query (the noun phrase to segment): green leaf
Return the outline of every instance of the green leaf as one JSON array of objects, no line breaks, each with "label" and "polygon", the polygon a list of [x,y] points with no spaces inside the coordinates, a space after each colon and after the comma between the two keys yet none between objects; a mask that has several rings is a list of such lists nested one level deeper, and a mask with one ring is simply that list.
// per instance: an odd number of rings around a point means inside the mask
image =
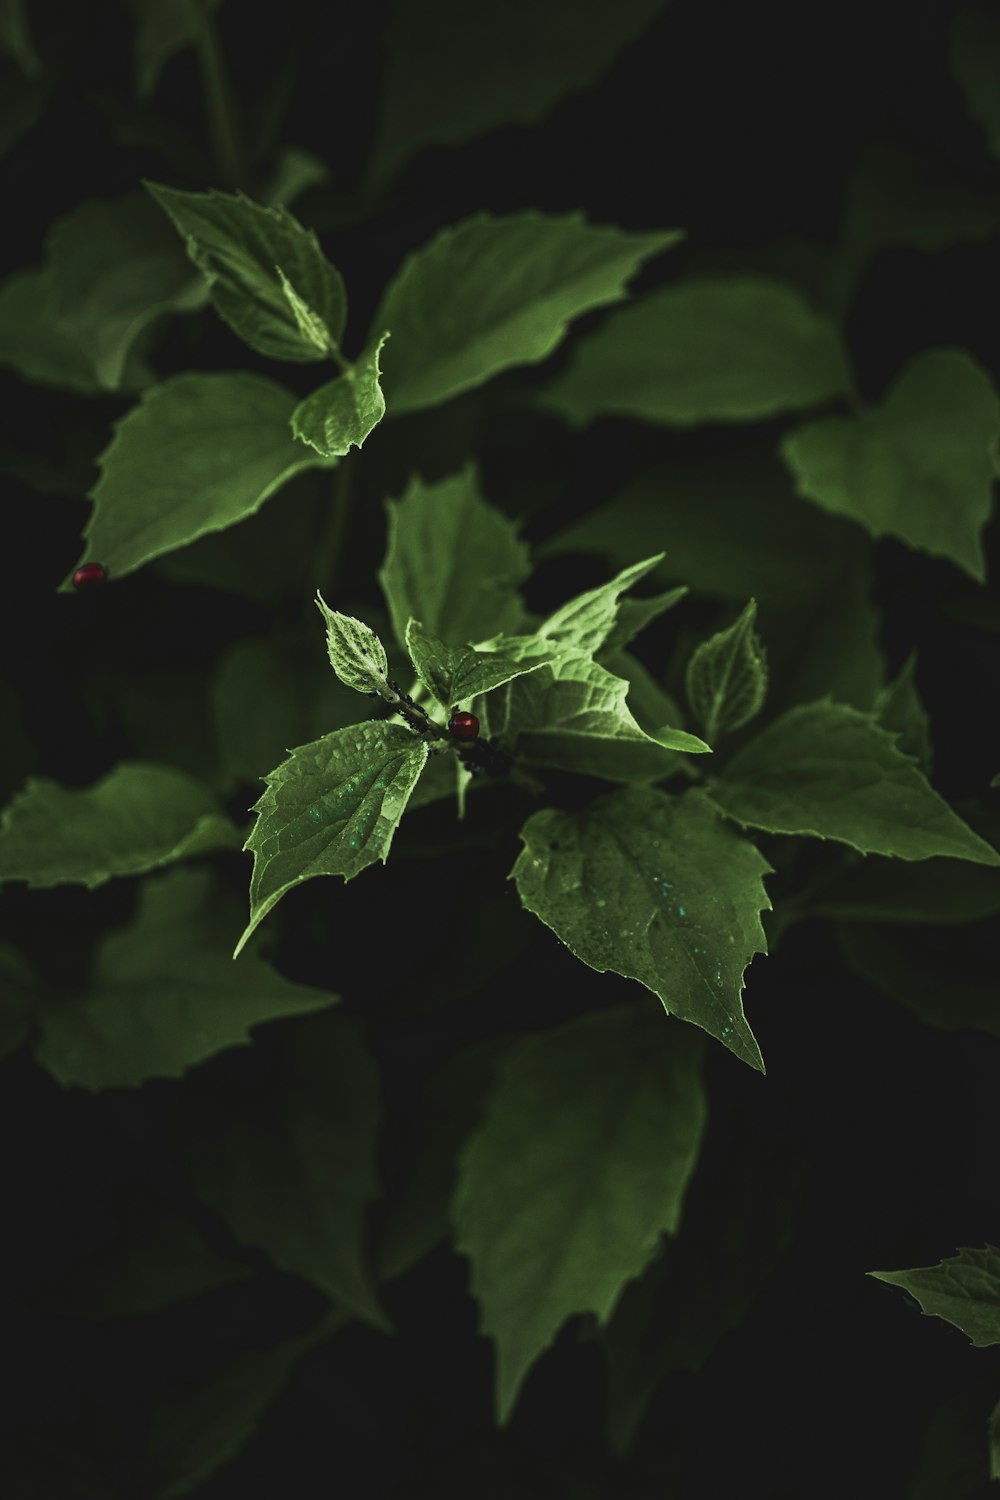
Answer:
[{"label": "green leaf", "polygon": [[529,211],[502,216],[479,214],[441,231],[429,244],[411,254],[385,290],[372,327],[392,329],[393,339],[386,356],[385,381],[392,415],[439,404],[513,366],[543,361],[560,343],[571,320],[590,309],[623,299],[626,283],[643,261],[664,251],[682,238],[679,230],[632,234],[610,226],[587,225],[581,213],[556,216]]},{"label": "green leaf", "polygon": [[818,313],[790,286],[759,275],[736,277],[702,277],[659,288],[617,312],[580,340],[567,367],[539,394],[539,402],[577,426],[612,412],[679,427],[717,421],[750,421],[822,404],[849,391],[851,374],[834,324]]},{"label": "green leaf", "polygon": [[[103,473],[90,493],[95,506],[85,531],[87,546],[82,560],[99,560],[117,578],[172,550],[183,547],[208,532],[226,529],[252,514],[295,474],[321,462],[292,439],[288,426],[295,399],[292,393],[262,376],[245,373],[219,374],[188,373],[173,377],[151,390],[115,426],[115,436],[98,460]],[[61,592],[72,592],[71,573],[60,586]]]},{"label": "green leaf", "polygon": [[388,538],[386,557],[378,575],[397,641],[404,647],[409,617],[420,619],[426,629],[449,643],[481,640],[494,633],[518,630],[525,612],[517,589],[531,571],[527,546],[517,539],[517,526],[481,496],[476,468],[469,463],[457,474],[431,485],[414,476],[400,501],[387,500]]},{"label": "green leaf", "polygon": [[676,768],[675,758],[664,751],[707,752],[711,748],[693,734],[666,725],[649,734],[636,721],[626,703],[630,684],[598,665],[586,652],[552,646],[533,637],[498,637],[490,644],[527,662],[541,662],[538,670],[499,687],[487,698],[477,698],[473,706],[484,734],[500,736],[504,748],[528,763],[623,781],[663,778]]},{"label": "green leaf", "polygon": [[325,620],[329,661],[338,678],[347,686],[361,693],[368,694],[387,684],[388,664],[385,649],[379,637],[362,621],[330,609],[317,591],[316,603]]},{"label": "green leaf", "polygon": [[957,1392],[924,1414],[917,1449],[902,1494],[903,1500],[939,1500],[944,1495],[950,1500],[982,1500],[988,1478],[989,1457],[983,1442],[983,1434],[995,1396],[995,1384],[991,1383],[988,1374],[981,1374],[977,1383],[967,1383]]},{"label": "green leaf", "polygon": [[538,916],[581,961],[599,972],[611,971],[637,981],[658,995],[666,1011],[703,1028],[756,1070],[765,1071],[759,1048],[742,1012],[743,975],[754,954],[768,951],[758,912],[772,909],[761,878],[773,871],[755,846],[729,829],[699,789],[674,797],[654,788],[623,788],[601,797],[577,814],[547,808],[530,816],[520,832],[525,846],[511,872],[523,905]]},{"label": "green leaf", "polygon": [[478,694],[484,694],[517,677],[537,669],[542,663],[521,661],[504,655],[502,651],[487,652],[468,645],[451,647],[426,630],[419,621],[411,617],[406,627],[405,644],[417,674],[441,705],[448,709],[466,702]]},{"label": "green leaf", "polygon": [[251,1095],[206,1080],[197,1097],[189,1100],[183,1128],[185,1166],[201,1199],[222,1217],[237,1240],[261,1248],[277,1267],[301,1276],[324,1292],[338,1308],[387,1332],[390,1326],[379,1302],[365,1256],[366,1206],[378,1197],[377,1152],[379,1115],[378,1070],[354,1018],[335,1011],[298,1024],[286,1039],[276,1077]]},{"label": "green leaf", "polygon": [[897,747],[904,753],[915,758],[924,774],[929,776],[933,768],[933,752],[928,715],[920,698],[915,679],[917,654],[915,650],[910,652],[893,683],[881,689],[875,701],[874,712],[880,724],[897,735]]},{"label": "green leaf", "polygon": [[661,563],[665,555],[661,552],[623,570],[607,583],[578,595],[556,610],[539,625],[537,635],[542,640],[592,653],[596,652],[606,644],[618,618],[620,594]]},{"label": "green leaf", "polygon": [[770,832],[839,840],[864,853],[887,854],[910,861],[940,855],[1000,866],[1000,854],[970,829],[927,782],[914,760],[896,747],[894,735],[881,727],[869,713],[826,699],[791,709],[763,729],[726,764],[724,777],[712,782],[709,793],[713,802],[738,823]]},{"label": "green leaf", "polygon": [[339,996],[285,979],[255,952],[248,953],[238,970],[232,963],[230,946],[233,923],[239,912],[214,901],[211,871],[178,870],[143,883],[135,921],[100,940],[88,994],[61,997],[41,1005],[35,1057],[62,1085],[92,1089],[136,1087],[148,1078],[177,1077],[215,1053],[251,1042],[250,1029],[266,1021],[291,1017],[333,1004]]},{"label": "green leaf", "polygon": [[369,170],[375,182],[382,184],[413,156],[429,147],[453,145],[473,139],[501,125],[532,124],[544,119],[562,99],[589,88],[609,70],[618,54],[638,38],[663,6],[663,0],[625,0],[608,10],[592,11],[569,0],[549,0],[542,6],[487,0],[471,10],[459,0],[426,0],[418,7],[396,0],[383,27],[384,62],[379,110]]},{"label": "green leaf", "polygon": [[922,1023],[943,1031],[972,1029],[1000,1038],[1000,975],[996,962],[976,962],[971,954],[958,965],[949,934],[943,947],[940,932],[921,926],[885,926],[869,923],[838,922],[835,928],[837,946],[845,965],[874,989],[913,1014]]},{"label": "green leaf", "polygon": [[609,653],[627,645],[650,624],[662,614],[671,609],[689,593],[688,585],[681,585],[657,595],[644,598],[619,600],[617,607],[617,617],[600,647],[601,653]]},{"label": "green leaf", "polygon": [[0,881],[22,880],[35,889],[74,882],[93,888],[114,877],[140,874],[181,859],[238,846],[236,831],[209,791],[193,777],[169,767],[127,760],[89,787],[68,789],[47,778],[31,778],[4,811],[0,825]]},{"label": "green leaf", "polygon": [[178,52],[197,43],[203,32],[205,15],[218,8],[221,0],[125,0],[134,17],[133,71],[137,96],[146,100],[153,94],[164,66]]},{"label": "green leaf", "polygon": [[385,414],[385,403],[380,384],[379,354],[389,334],[383,333],[375,345],[359,358],[356,365],[313,392],[296,406],[291,419],[292,430],[296,438],[313,448],[325,459],[334,459],[346,455],[352,446],[359,448]]},{"label": "green leaf", "polygon": [[[22,378],[30,382],[83,394],[95,394],[101,390],[86,352],[72,334],[56,318],[52,308],[51,276],[46,268],[32,268],[11,273],[0,285],[0,365],[13,370]],[[141,376],[135,383],[143,384]]]},{"label": "green leaf", "polygon": [[28,79],[36,78],[43,72],[43,63],[34,45],[27,20],[25,0],[0,0],[0,49],[14,60]]},{"label": "green leaf", "polygon": [[949,50],[951,68],[964,95],[968,111],[985,132],[988,148],[993,156],[1000,158],[1000,104],[996,88],[997,71],[1000,66],[1000,20],[993,5],[986,0],[967,1],[953,13],[950,23]]},{"label": "green leaf", "polygon": [[117,390],[125,380],[128,357],[139,335],[164,314],[192,312],[204,304],[205,292],[163,219],[146,195],[138,191],[116,199],[88,199],[55,222],[46,239],[46,255],[53,316],[83,352],[101,389]]},{"label": "green leaf", "polygon": [[367,721],[329,734],[291,751],[288,759],[264,778],[268,788],[254,807],[258,819],[245,847],[254,853],[254,869],[250,887],[250,920],[232,956],[237,957],[253,931],[287,891],[304,881],[322,875],[341,875],[347,882],[379,858],[385,863],[394,833],[427,758],[427,747],[409,729],[384,721]]},{"label": "green leaf", "polygon": [[265,1350],[251,1350],[236,1356],[205,1380],[176,1386],[156,1407],[138,1460],[143,1495],[150,1500],[181,1500],[233,1459],[249,1443],[265,1414],[281,1394],[300,1359],[330,1335],[335,1326],[328,1317],[307,1332]]},{"label": "green leaf", "polygon": [[168,1200],[144,1187],[131,1190],[125,1204],[120,1231],[113,1244],[75,1264],[65,1285],[45,1294],[46,1306],[54,1304],[59,1312],[96,1319],[140,1317],[219,1288],[247,1281],[253,1274],[248,1266],[218,1254],[191,1220],[178,1213]]},{"label": "green leaf", "polygon": [[983,1347],[1000,1343],[1000,1249],[987,1245],[981,1250],[965,1247],[959,1249],[956,1255],[933,1266],[893,1272],[872,1271],[867,1274],[888,1284],[902,1288],[919,1302],[925,1315],[939,1317],[966,1333],[974,1346]]},{"label": "green leaf", "polygon": [[967,353],[957,349],[926,350],[908,362],[879,407],[855,417],[831,417],[797,428],[783,439],[779,448],[801,495],[832,514],[852,518],[873,537],[896,536],[912,548],[949,559],[982,584],[987,576],[981,535],[992,511],[1000,422],[1000,403],[988,372]]},{"label": "green leaf", "polygon": [[758,713],[765,699],[767,687],[766,653],[753,628],[756,616],[756,601],[751,599],[732,625],[700,644],[688,661],[685,679],[687,698],[692,711],[703,727],[707,739],[713,743],[721,736],[745,725]]},{"label": "green leaf", "polygon": [[661,1232],[677,1233],[685,1191],[697,1161],[708,1110],[698,1071],[702,1055],[694,1038],[631,1005],[620,1005],[516,1042],[501,1061],[483,1121],[463,1150],[453,1208],[457,1248],[471,1260],[471,1288],[482,1309],[482,1327],[496,1342],[496,1409],[501,1425],[509,1417],[526,1374],[569,1316],[589,1310],[606,1322],[628,1280],[638,1274],[655,1254]]},{"label": "green leaf", "polygon": [[[190,258],[205,277],[213,305],[236,334],[260,354],[293,362],[313,362],[327,357],[330,348],[338,348],[346,319],[346,295],[341,275],[325,258],[314,232],[305,229],[285,208],[261,206],[242,194],[180,192],[148,181],[145,186],[184,238]],[[283,289],[288,284],[328,336],[327,346],[319,348],[312,333],[304,333],[300,316]]]}]

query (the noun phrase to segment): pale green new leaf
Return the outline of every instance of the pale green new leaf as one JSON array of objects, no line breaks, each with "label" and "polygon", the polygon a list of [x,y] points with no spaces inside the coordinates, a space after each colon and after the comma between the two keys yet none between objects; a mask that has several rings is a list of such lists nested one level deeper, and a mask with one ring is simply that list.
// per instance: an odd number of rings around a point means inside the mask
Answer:
[{"label": "pale green new leaf", "polygon": [[440,232],[430,243],[411,254],[385,290],[372,327],[392,329],[393,339],[386,356],[385,380],[391,414],[437,405],[513,366],[543,361],[559,345],[571,321],[590,309],[623,299],[626,283],[644,261],[676,244],[683,232],[674,230],[638,234],[586,223],[582,214],[546,215],[533,210],[501,216],[478,214]]},{"label": "pale green new leaf", "polygon": [[429,484],[414,476],[400,501],[387,500],[388,538],[386,557],[378,575],[398,643],[404,647],[409,617],[419,618],[427,630],[448,642],[479,641],[494,633],[516,631],[524,621],[524,608],[517,589],[531,571],[527,546],[517,538],[517,526],[481,496],[475,465],[467,464],[457,475]]},{"label": "pale green new leaf", "polygon": [[311,447],[325,459],[334,459],[346,455],[352,446],[359,448],[385,414],[386,407],[380,384],[379,355],[389,334],[383,333],[374,346],[360,357],[355,365],[313,392],[296,406],[291,418],[292,431],[297,438]]},{"label": "pale green new leaf", "polygon": [[[329,346],[338,347],[346,319],[346,295],[341,275],[325,257],[314,232],[306,229],[283,207],[265,207],[240,194],[182,192],[150,182],[144,184],[184,238],[190,258],[205,277],[213,305],[234,332],[259,353],[293,362],[311,362],[327,357]],[[327,332],[328,346],[319,348],[313,336],[304,333],[298,316],[282,286],[287,282]]]},{"label": "pale green new leaf", "polygon": [[164,66],[178,52],[197,43],[202,33],[205,15],[217,9],[222,0],[125,0],[134,17],[133,67],[137,96],[147,100],[153,93]]},{"label": "pale green new leaf", "polygon": [[982,584],[987,574],[981,534],[992,512],[1000,423],[1000,403],[988,372],[967,353],[958,349],[935,349],[919,353],[904,367],[879,407],[854,417],[831,417],[799,427],[784,438],[779,448],[801,495],[830,513],[857,521],[872,537],[896,536],[913,549],[948,558]]},{"label": "pale green new leaf", "polygon": [[[250,516],[297,472],[323,462],[294,440],[288,426],[295,403],[295,395],[265,377],[247,373],[216,374],[188,373],[173,377],[150,390],[115,426],[115,437],[98,459],[102,475],[89,494],[95,505],[85,530],[87,545],[81,561],[100,560],[113,578],[128,574],[156,557],[182,547],[209,532],[222,530]],[[60,586],[61,592],[72,592],[71,573]]]},{"label": "pale green new leaf", "polygon": [[897,747],[894,735],[878,724],[873,715],[828,698],[791,709],[763,729],[727,763],[723,777],[712,781],[708,792],[717,806],[741,825],[771,832],[838,840],[864,853],[890,855],[906,860],[921,860],[940,855],[1000,866],[1000,853],[974,833],[929,784],[914,760]]},{"label": "pale green new leaf", "polygon": [[266,777],[267,789],[254,807],[258,821],[244,847],[254,853],[254,868],[250,886],[250,920],[233,954],[236,958],[256,927],[287,891],[305,880],[324,875],[341,875],[346,882],[380,858],[385,864],[393,835],[427,758],[427,746],[408,729],[386,721],[372,720],[338,730],[291,751],[288,759]]},{"label": "pale green new leaf", "polygon": [[465,703],[477,694],[484,694],[509,681],[537,669],[542,663],[517,660],[503,654],[502,650],[486,652],[469,645],[449,646],[425,629],[419,621],[411,617],[408,623],[405,636],[406,648],[418,676],[442,706],[448,709]]},{"label": "pale green new leaf", "polygon": [[733,832],[699,789],[677,796],[648,787],[617,789],[576,814],[547,808],[530,816],[520,832],[525,846],[512,871],[523,906],[535,913],[580,960],[599,972],[610,971],[638,981],[658,995],[666,1011],[702,1028],[750,1066],[764,1072],[763,1060],[742,1007],[743,975],[754,954],[768,951],[759,911],[772,909],[761,879],[772,869],[753,844]]},{"label": "pale green new leaf", "polygon": [[900,750],[916,759],[923,773],[929,777],[933,768],[933,748],[931,739],[929,718],[918,692],[915,677],[917,654],[915,650],[910,653],[893,682],[879,691],[874,704],[874,713],[883,727],[898,734],[897,745]]},{"label": "pale green new leaf", "polygon": [[499,735],[505,749],[532,764],[624,781],[662,778],[675,770],[675,757],[667,751],[706,752],[711,748],[696,736],[666,725],[649,734],[639,726],[626,704],[630,685],[595,662],[587,652],[558,647],[533,637],[501,637],[489,643],[524,661],[542,661],[538,670],[506,684],[472,704],[484,734]]},{"label": "pale green new leaf", "polygon": [[264,1022],[320,1009],[337,1001],[336,994],[287,980],[255,953],[248,953],[238,970],[231,960],[232,913],[220,903],[213,912],[213,880],[208,870],[176,870],[144,883],[137,915],[131,925],[108,934],[98,945],[92,979],[87,993],[60,997],[41,1005],[35,1057],[62,1085],[92,1089],[136,1087],[149,1077],[176,1077],[217,1052],[251,1042],[250,1029]]},{"label": "pale green new leaf", "polygon": [[66,788],[47,778],[32,778],[4,810],[0,824],[0,881],[21,880],[36,888],[71,883],[94,888],[115,877],[135,875],[202,853],[238,847],[238,834],[210,791],[193,777],[171,767],[127,760],[87,788]]},{"label": "pale green new leaf", "polygon": [[765,699],[767,687],[766,653],[753,628],[756,616],[756,602],[752,598],[733,624],[700,644],[689,659],[685,679],[688,702],[708,741],[714,743],[718,737],[745,725],[758,713]]},{"label": "pale green new leaf", "polygon": [[753,421],[822,404],[848,391],[851,379],[841,341],[831,321],[815,311],[793,287],[758,275],[737,277],[704,276],[657,289],[616,312],[580,341],[568,365],[539,395],[539,403],[580,426],[607,412],[678,426],[724,421]]},{"label": "pale green new leaf", "polygon": [[420,5],[394,0],[382,30],[385,58],[370,172],[381,184],[413,156],[426,148],[466,142],[500,126],[538,123],[564,98],[588,88],[606,73],[622,50],[639,37],[662,6],[665,0],[621,0],[612,8],[581,7],[576,0],[548,0],[541,6],[529,0],[481,0],[472,8],[460,0],[424,0]]},{"label": "pale green new leaf", "polygon": [[892,1272],[871,1271],[867,1274],[888,1284],[902,1288],[919,1302],[925,1315],[939,1317],[966,1333],[974,1346],[983,1347],[1000,1343],[1000,1250],[987,1244],[983,1249],[959,1248],[956,1255],[933,1266]]},{"label": "pale green new leaf", "polygon": [[182,1127],[184,1164],[200,1198],[222,1217],[237,1241],[261,1248],[278,1267],[302,1277],[324,1292],[338,1308],[387,1331],[390,1326],[375,1289],[366,1256],[366,1209],[379,1195],[377,1156],[379,1125],[379,1071],[354,1018],[336,1010],[298,1022],[287,1034],[277,1068],[268,1084],[249,1092],[206,1080],[197,1095],[187,1097]]},{"label": "pale green new leaf", "polygon": [[696,1165],[708,1110],[699,1074],[701,1051],[694,1038],[634,1005],[620,1005],[516,1042],[501,1060],[483,1120],[463,1149],[452,1210],[457,1246],[471,1260],[471,1288],[482,1309],[482,1328],[496,1340],[496,1410],[501,1425],[508,1419],[526,1373],[569,1316],[592,1311],[602,1323],[609,1318],[626,1283],[641,1272],[657,1251],[661,1234],[678,1232],[686,1188]]},{"label": "pale green new leaf", "polygon": [[537,634],[540,639],[591,653],[597,652],[607,643],[618,618],[620,595],[662,562],[665,553],[661,552],[624,569],[608,582],[575,597],[549,615],[538,628]]},{"label": "pale green new leaf", "polygon": [[329,609],[321,595],[317,593],[316,603],[325,620],[327,629],[327,646],[330,663],[338,677],[345,685],[359,692],[368,694],[385,685],[388,669],[386,652],[379,637],[367,625],[353,617]]},{"label": "pale green new leaf", "polygon": [[968,111],[984,131],[990,152],[1000,159],[1000,94],[997,87],[998,70],[1000,66],[1000,18],[991,0],[967,0],[953,14],[950,24],[949,49],[951,68],[964,95]]}]

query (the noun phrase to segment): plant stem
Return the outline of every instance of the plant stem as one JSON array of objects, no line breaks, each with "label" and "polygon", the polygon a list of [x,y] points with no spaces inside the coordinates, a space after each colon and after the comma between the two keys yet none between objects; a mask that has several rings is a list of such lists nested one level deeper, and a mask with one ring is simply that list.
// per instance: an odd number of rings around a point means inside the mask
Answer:
[{"label": "plant stem", "polygon": [[343,563],[346,541],[357,498],[355,454],[348,454],[334,470],[332,487],[333,491],[331,511],[323,528],[316,559],[316,570],[320,587],[335,595],[343,574]]},{"label": "plant stem", "polygon": [[207,8],[202,8],[197,50],[205,110],[215,165],[227,188],[234,189],[246,184],[246,166],[233,87],[222,51],[214,19]]}]

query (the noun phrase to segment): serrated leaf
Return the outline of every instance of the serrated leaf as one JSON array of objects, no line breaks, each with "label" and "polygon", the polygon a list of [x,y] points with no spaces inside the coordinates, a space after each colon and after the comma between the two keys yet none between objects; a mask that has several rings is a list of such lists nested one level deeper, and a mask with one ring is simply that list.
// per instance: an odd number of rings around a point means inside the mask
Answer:
[{"label": "serrated leaf", "polygon": [[897,377],[880,406],[854,417],[831,417],[799,427],[782,439],[780,451],[801,496],[831,513],[858,522],[872,537],[895,536],[916,550],[949,559],[982,584],[987,574],[981,534],[992,512],[997,443],[1000,438],[1000,403],[988,372],[963,350],[934,348],[912,358]]},{"label": "serrated leaf", "polygon": [[639,1273],[654,1255],[662,1232],[677,1233],[686,1188],[697,1161],[708,1110],[699,1075],[701,1053],[694,1038],[631,1005],[620,1005],[516,1042],[502,1059],[482,1122],[463,1149],[453,1207],[456,1247],[471,1260],[471,1288],[482,1309],[482,1327],[496,1342],[496,1410],[501,1425],[508,1419],[526,1373],[568,1316],[589,1310],[605,1322],[629,1279]]},{"label": "serrated leaf", "polygon": [[619,596],[663,561],[665,554],[661,552],[645,560],[627,567],[605,584],[584,592],[557,609],[540,624],[536,633],[540,639],[591,653],[597,652],[606,644],[617,621],[620,606]]},{"label": "serrated leaf", "polygon": [[[322,462],[293,439],[288,427],[295,400],[294,394],[266,378],[246,373],[218,374],[187,373],[173,377],[152,389],[116,425],[113,441],[100,456],[101,476],[89,494],[95,505],[85,531],[87,545],[81,561],[100,560],[113,578],[128,574],[153,559],[250,516],[297,473]],[[71,573],[60,586],[61,592],[72,592]]]},{"label": "serrated leaf", "polygon": [[505,749],[531,764],[623,781],[663,778],[675,768],[675,757],[668,751],[708,752],[711,748],[696,736],[666,725],[649,734],[640,727],[626,704],[630,685],[595,662],[588,653],[556,646],[533,636],[495,638],[507,654],[540,663],[538,670],[506,684],[472,704],[484,735],[498,735]]},{"label": "serrated leaf", "polygon": [[418,676],[442,706],[449,709],[488,692],[517,677],[537,669],[541,662],[526,662],[504,655],[502,650],[490,651],[477,650],[473,645],[449,646],[425,629],[419,620],[411,617],[407,625],[405,636],[406,648]]},{"label": "serrated leaf", "polygon": [[351,447],[360,447],[385,414],[386,407],[380,384],[379,354],[389,335],[384,332],[373,347],[361,356],[355,365],[315,391],[298,404],[292,415],[291,424],[295,437],[313,448],[325,459],[334,459],[346,455]]},{"label": "serrated leaf", "polygon": [[896,926],[838,921],[835,928],[837,947],[847,967],[879,993],[908,1010],[922,1023],[943,1031],[971,1029],[1000,1038],[1000,974],[995,963],[979,962],[970,956],[957,966],[953,946],[942,952],[941,933],[915,926]]},{"label": "serrated leaf", "polygon": [[299,1023],[286,1038],[276,1077],[253,1095],[225,1093],[216,1081],[189,1101],[183,1127],[185,1165],[200,1198],[222,1217],[237,1240],[261,1248],[278,1267],[302,1277],[325,1293],[339,1309],[384,1330],[391,1328],[376,1293],[365,1250],[367,1206],[379,1196],[377,1157],[379,1118],[379,1071],[354,1018],[336,1011]]},{"label": "serrated leaf", "polygon": [[761,710],[767,691],[766,653],[754,630],[756,615],[756,601],[751,599],[733,624],[700,644],[689,659],[685,679],[688,702],[708,741],[713,743],[721,736],[745,725]]},{"label": "serrated leaf", "polygon": [[221,0],[125,0],[134,17],[133,70],[137,96],[147,100],[153,93],[164,67],[176,53],[197,42],[203,31],[205,15],[218,8]]},{"label": "serrated leaf", "polygon": [[531,571],[527,546],[517,538],[517,526],[481,496],[476,466],[468,464],[457,474],[431,485],[414,476],[400,501],[387,500],[388,538],[385,560],[378,576],[398,643],[404,647],[408,619],[415,616],[432,633],[450,643],[482,640],[494,633],[518,630],[525,612],[517,589]]},{"label": "serrated leaf", "polygon": [[376,633],[360,620],[330,609],[317,591],[316,603],[325,620],[329,661],[338,678],[347,686],[358,692],[368,694],[385,685],[388,672],[388,662],[384,646]]},{"label": "serrated leaf", "polygon": [[983,1347],[1000,1343],[1000,1250],[987,1244],[982,1250],[962,1246],[953,1258],[944,1260],[934,1266],[891,1272],[871,1271],[867,1275],[904,1290],[919,1302],[925,1315],[939,1317],[966,1333],[974,1346]]},{"label": "serrated leaf", "polygon": [[709,793],[715,805],[744,827],[840,841],[860,851],[918,861],[940,855],[1000,866],[1000,854],[968,828],[926,780],[914,761],[895,745],[895,736],[880,726],[872,716],[849,706],[826,699],[791,709],[769,724],[727,763],[724,777],[712,782]]},{"label": "serrated leaf", "polygon": [[586,223],[581,213],[554,216],[530,211],[502,216],[478,214],[444,230],[406,260],[384,292],[372,327],[392,329],[393,339],[386,356],[385,380],[391,414],[437,405],[511,367],[544,360],[559,345],[571,321],[589,309],[623,299],[626,283],[643,261],[666,250],[683,236],[676,230],[640,234]]},{"label": "serrated leaf", "polygon": [[226,1049],[251,1043],[250,1029],[270,1020],[286,1018],[323,1008],[340,998],[330,992],[288,980],[252,951],[237,970],[231,959],[232,920],[239,915],[225,904],[213,906],[212,873],[201,869],[175,871],[143,884],[138,911],[130,926],[111,932],[98,943],[89,992],[47,1000],[39,1010],[35,1059],[63,1085],[92,1089],[136,1087],[149,1078],[178,1077],[196,1064]]},{"label": "serrated leaf", "polygon": [[499,126],[542,121],[561,99],[591,87],[612,65],[617,55],[642,33],[663,5],[663,0],[625,0],[610,10],[591,11],[569,0],[550,0],[542,7],[503,0],[486,0],[471,10],[459,0],[427,0],[419,7],[397,0],[384,26],[384,70],[370,172],[382,184],[413,156],[426,148],[469,141]]},{"label": "serrated leaf", "polygon": [[324,256],[314,232],[306,229],[283,207],[264,207],[240,193],[189,193],[147,181],[146,188],[184,238],[190,258],[205,277],[213,306],[235,333],[260,354],[293,362],[311,362],[328,357],[311,336],[306,336],[281,284],[285,278],[327,331],[330,346],[338,348],[346,320],[346,295],[341,275]]},{"label": "serrated leaf", "polygon": [[616,312],[580,340],[566,368],[538,395],[539,403],[579,426],[603,414],[616,413],[677,427],[707,422],[760,420],[784,412],[822,404],[848,391],[851,377],[835,326],[789,285],[758,275],[728,277],[707,275],[657,289]]},{"label": "serrated leaf", "polygon": [[17,63],[25,77],[31,79],[37,78],[43,72],[43,64],[32,39],[26,12],[25,0],[0,0],[0,49]]},{"label": "serrated leaf", "polygon": [[193,777],[170,767],[128,760],[87,788],[66,788],[47,778],[31,778],[4,811],[0,825],[0,881],[22,880],[35,889],[73,882],[93,888],[116,876],[136,875],[185,858],[239,846],[236,831],[207,788]]},{"label": "serrated leaf", "polygon": [[[839,921],[937,926],[979,921],[1000,913],[1000,869],[964,863],[949,868],[946,881],[941,878],[940,867],[931,862],[905,863],[872,854],[823,889],[811,905],[813,913]],[[985,821],[970,810],[965,820],[989,843],[1000,842],[1000,819]]]},{"label": "serrated leaf", "polygon": [[258,819],[245,847],[254,853],[254,869],[250,887],[250,920],[233,954],[236,958],[256,927],[289,889],[319,875],[341,875],[346,882],[380,858],[385,864],[392,838],[427,757],[427,747],[407,728],[384,721],[369,721],[335,731],[290,752],[289,759],[264,778],[268,788],[254,807]]},{"label": "serrated leaf", "polygon": [[993,156],[1000,158],[1000,104],[998,100],[996,82],[1000,56],[1000,25],[995,8],[984,0],[967,1],[953,13],[950,21],[949,56],[952,71],[963,94],[969,113],[984,131],[988,147]]},{"label": "serrated leaf", "polygon": [[676,797],[651,787],[620,789],[601,797],[579,814],[546,809],[531,815],[520,832],[525,846],[511,873],[524,906],[538,916],[580,960],[599,972],[610,971],[638,981],[658,995],[666,1011],[702,1028],[752,1067],[764,1072],[760,1051],[742,1010],[743,976],[755,953],[768,952],[759,912],[772,909],[761,878],[773,871],[753,844],[730,831],[700,789]]},{"label": "serrated leaf", "polygon": [[904,753],[916,759],[923,773],[929,777],[933,768],[933,752],[928,715],[920,697],[915,678],[917,654],[915,650],[909,654],[892,683],[880,690],[874,705],[874,712],[882,726],[898,735],[897,746]]},{"label": "serrated leaf", "polygon": [[650,624],[662,614],[671,609],[689,593],[688,585],[681,585],[657,595],[638,599],[623,599],[618,601],[616,618],[600,649],[602,653],[608,653],[626,646]]},{"label": "serrated leaf", "polygon": [[205,1380],[177,1386],[156,1406],[137,1461],[144,1496],[151,1500],[177,1500],[190,1494],[238,1454],[251,1439],[267,1411],[280,1396],[299,1360],[334,1331],[330,1319],[326,1319],[305,1333],[265,1350],[251,1350],[235,1356]]}]

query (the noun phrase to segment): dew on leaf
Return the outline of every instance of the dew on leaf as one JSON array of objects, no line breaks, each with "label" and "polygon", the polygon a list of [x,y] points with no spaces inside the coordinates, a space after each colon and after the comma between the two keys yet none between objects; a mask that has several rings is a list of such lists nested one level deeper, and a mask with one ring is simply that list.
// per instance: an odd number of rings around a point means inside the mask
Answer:
[{"label": "dew on leaf", "polygon": [[731,1034],[733,1030],[733,1026],[726,1024],[722,1029],[722,1036],[727,1036]]},{"label": "dew on leaf", "polygon": [[678,915],[682,918],[684,918],[686,914],[686,909],[682,906],[677,907]]}]

